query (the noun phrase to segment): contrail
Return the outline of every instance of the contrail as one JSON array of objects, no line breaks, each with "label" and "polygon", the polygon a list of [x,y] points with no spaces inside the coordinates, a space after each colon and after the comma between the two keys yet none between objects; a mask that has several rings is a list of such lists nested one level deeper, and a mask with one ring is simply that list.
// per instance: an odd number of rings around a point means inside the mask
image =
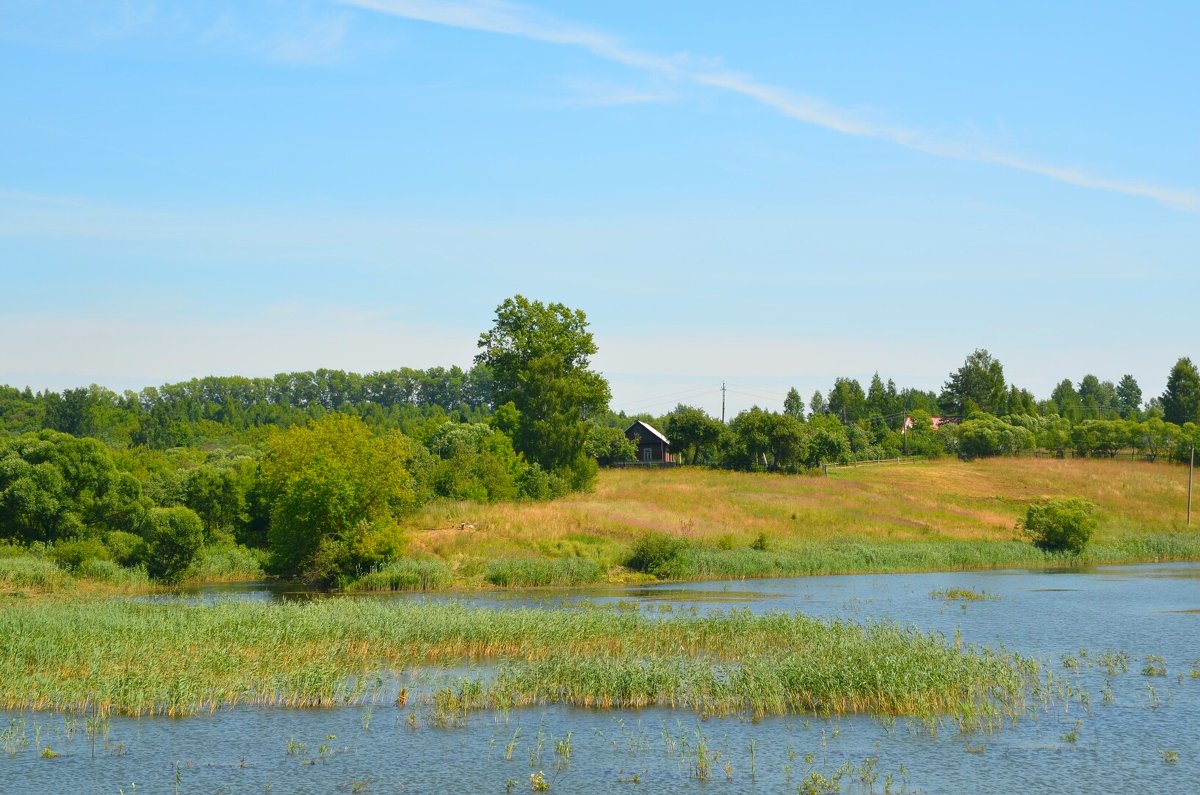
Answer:
[{"label": "contrail", "polygon": [[843,108],[758,81],[749,75],[705,68],[686,56],[664,56],[627,47],[611,35],[555,19],[528,8],[494,0],[443,2],[436,0],[339,0],[343,4],[402,18],[451,27],[482,31],[586,50],[600,58],[663,77],[732,92],[796,120],[851,136],[877,139],[937,157],[991,164],[1038,175],[1074,186],[1135,197],[1148,198],[1174,209],[1200,214],[1200,196],[1197,192],[1098,176],[1072,168],[1035,162],[1024,158],[938,138],[913,130],[865,121]]}]

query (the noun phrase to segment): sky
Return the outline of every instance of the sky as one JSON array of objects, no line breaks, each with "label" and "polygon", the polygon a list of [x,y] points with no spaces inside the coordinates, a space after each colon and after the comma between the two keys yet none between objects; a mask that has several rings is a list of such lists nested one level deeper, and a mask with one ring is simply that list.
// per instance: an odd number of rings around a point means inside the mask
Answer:
[{"label": "sky", "polygon": [[321,367],[357,371],[469,364],[498,304],[516,294],[585,310],[599,351],[592,364],[610,379],[614,410],[663,414],[682,401],[720,416],[723,382],[729,416],[754,404],[778,410],[790,386],[807,397],[842,376],[936,390],[976,347],[1001,360],[1008,380],[1045,398],[1062,378],[1136,376],[1147,398],[1161,393],[1178,357],[1200,358],[1200,66],[1194,50],[1200,7],[1196,2],[821,3],[811,2],[708,3],[703,0],[511,3],[488,0],[345,0],[341,2],[0,2],[0,383],[56,390],[95,383],[120,391],[210,375],[262,375]]}]

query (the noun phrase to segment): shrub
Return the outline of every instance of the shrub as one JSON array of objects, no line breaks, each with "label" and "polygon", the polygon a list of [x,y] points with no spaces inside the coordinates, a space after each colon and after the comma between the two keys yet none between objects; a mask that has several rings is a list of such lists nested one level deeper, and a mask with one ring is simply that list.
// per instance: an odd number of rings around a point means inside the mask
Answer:
[{"label": "shrub", "polygon": [[129,567],[145,563],[148,552],[147,543],[138,535],[122,531],[110,531],[104,535],[104,544],[114,561],[122,566]]},{"label": "shrub", "polygon": [[1030,505],[1025,518],[1019,525],[1036,546],[1047,551],[1066,551],[1078,554],[1084,550],[1096,528],[1097,522],[1094,516],[1095,505],[1080,498],[1058,498],[1039,501]]},{"label": "shrub", "polygon": [[147,566],[151,577],[157,580],[173,582],[178,580],[202,547],[203,541],[203,527],[200,519],[192,510],[181,506],[152,509],[149,514],[149,539],[150,553]]},{"label": "shrub", "polygon": [[662,576],[671,570],[672,566],[688,547],[688,540],[660,532],[647,532],[636,544],[626,566],[633,570]]},{"label": "shrub", "polygon": [[109,551],[99,539],[73,539],[55,544],[49,551],[48,556],[65,570],[73,572],[77,570],[86,562],[92,560],[108,561],[111,557]]}]

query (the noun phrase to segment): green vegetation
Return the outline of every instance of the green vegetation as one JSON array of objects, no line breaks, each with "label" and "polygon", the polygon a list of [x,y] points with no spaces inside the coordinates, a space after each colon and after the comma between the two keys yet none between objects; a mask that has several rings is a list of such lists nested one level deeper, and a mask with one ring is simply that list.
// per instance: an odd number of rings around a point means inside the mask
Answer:
[{"label": "green vegetation", "polygon": [[943,600],[950,602],[959,601],[974,602],[991,600],[997,598],[989,594],[985,591],[975,591],[968,589],[956,587],[938,591],[935,591],[930,594],[931,598]]},{"label": "green vegetation", "polygon": [[594,561],[579,557],[568,557],[552,560],[529,558],[518,558],[498,560],[488,564],[483,575],[484,580],[493,585],[504,587],[572,586],[593,583],[600,580],[603,573],[600,566]]},{"label": "green vegetation", "polygon": [[1043,549],[1054,552],[1061,551],[1078,554],[1083,552],[1096,529],[1095,506],[1088,501],[1078,498],[1060,498],[1040,501],[1029,506],[1022,526],[1035,545]]},{"label": "green vegetation", "polygon": [[831,623],[781,612],[758,617],[739,611],[719,616],[659,619],[613,610],[486,610],[444,605],[333,599],[297,604],[222,603],[208,606],[138,604],[120,600],[79,602],[41,601],[10,603],[0,614],[0,704],[5,708],[179,715],[236,704],[272,704],[301,707],[396,698],[396,684],[382,674],[408,666],[488,661],[500,666],[494,679],[465,681],[428,697],[446,711],[556,703],[603,708],[634,708],[659,705],[711,714],[865,713],[923,717],[952,716],[964,726],[987,727],[1022,711],[1031,668],[1018,658],[956,647],[940,636],[886,624]]},{"label": "green vegetation", "polygon": [[[364,375],[328,370],[263,378],[207,378],[119,395],[97,386],[41,394],[0,386],[0,540],[27,558],[50,561],[64,577],[117,587],[277,575],[328,588],[411,588],[409,559],[438,562],[449,573],[430,582],[503,587],[591,582],[604,575],[614,579],[771,576],[808,573],[1059,564],[1082,544],[1037,535],[1038,550],[1021,549],[1010,530],[1028,504],[1049,494],[1075,494],[1098,505],[1095,543],[1078,560],[1117,562],[1196,557],[1197,542],[1177,533],[1168,470],[1112,470],[1128,486],[1154,498],[1097,499],[1107,486],[1089,480],[1094,458],[1181,462],[1200,441],[1200,380],[1189,358],[1178,359],[1163,395],[1145,403],[1132,375],[1114,384],[1090,374],[1060,383],[1046,401],[1006,382],[1002,365],[985,350],[975,350],[949,377],[940,393],[898,387],[876,374],[867,387],[844,377],[806,404],[790,389],[780,412],[755,406],[721,424],[699,408],[681,405],[663,416],[612,414],[607,382],[589,366],[597,350],[583,311],[515,296],[498,305],[492,327],[481,335],[473,369],[398,370]],[[1076,459],[1040,483],[992,478],[991,491],[959,490],[968,477],[948,463],[935,479],[920,465],[870,478],[838,470],[834,480],[721,477],[710,470],[808,475],[867,460],[964,458],[984,480],[997,470],[981,462],[1032,455]],[[677,459],[701,466],[678,472],[598,473],[598,466],[631,463],[636,447],[623,433],[638,418],[669,432]],[[16,589],[53,590],[67,580],[30,570]]]}]

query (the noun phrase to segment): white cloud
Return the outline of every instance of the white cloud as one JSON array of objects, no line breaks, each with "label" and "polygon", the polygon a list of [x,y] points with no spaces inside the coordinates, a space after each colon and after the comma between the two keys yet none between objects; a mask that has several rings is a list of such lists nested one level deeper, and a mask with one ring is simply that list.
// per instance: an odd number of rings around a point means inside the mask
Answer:
[{"label": "white cloud", "polygon": [[906,148],[941,157],[992,164],[1038,175],[1077,187],[1151,199],[1174,209],[1200,214],[1200,192],[1104,177],[1073,168],[1048,164],[935,137],[921,132],[862,119],[851,111],[760,82],[750,76],[712,68],[686,56],[665,56],[632,49],[611,35],[554,19],[522,6],[491,0],[441,2],[437,0],[340,0],[344,4],[389,15],[446,26],[520,37],[558,45],[582,48],[603,59],[649,72],[666,79],[690,82],[735,93],[799,121],[849,135],[884,140]]}]

